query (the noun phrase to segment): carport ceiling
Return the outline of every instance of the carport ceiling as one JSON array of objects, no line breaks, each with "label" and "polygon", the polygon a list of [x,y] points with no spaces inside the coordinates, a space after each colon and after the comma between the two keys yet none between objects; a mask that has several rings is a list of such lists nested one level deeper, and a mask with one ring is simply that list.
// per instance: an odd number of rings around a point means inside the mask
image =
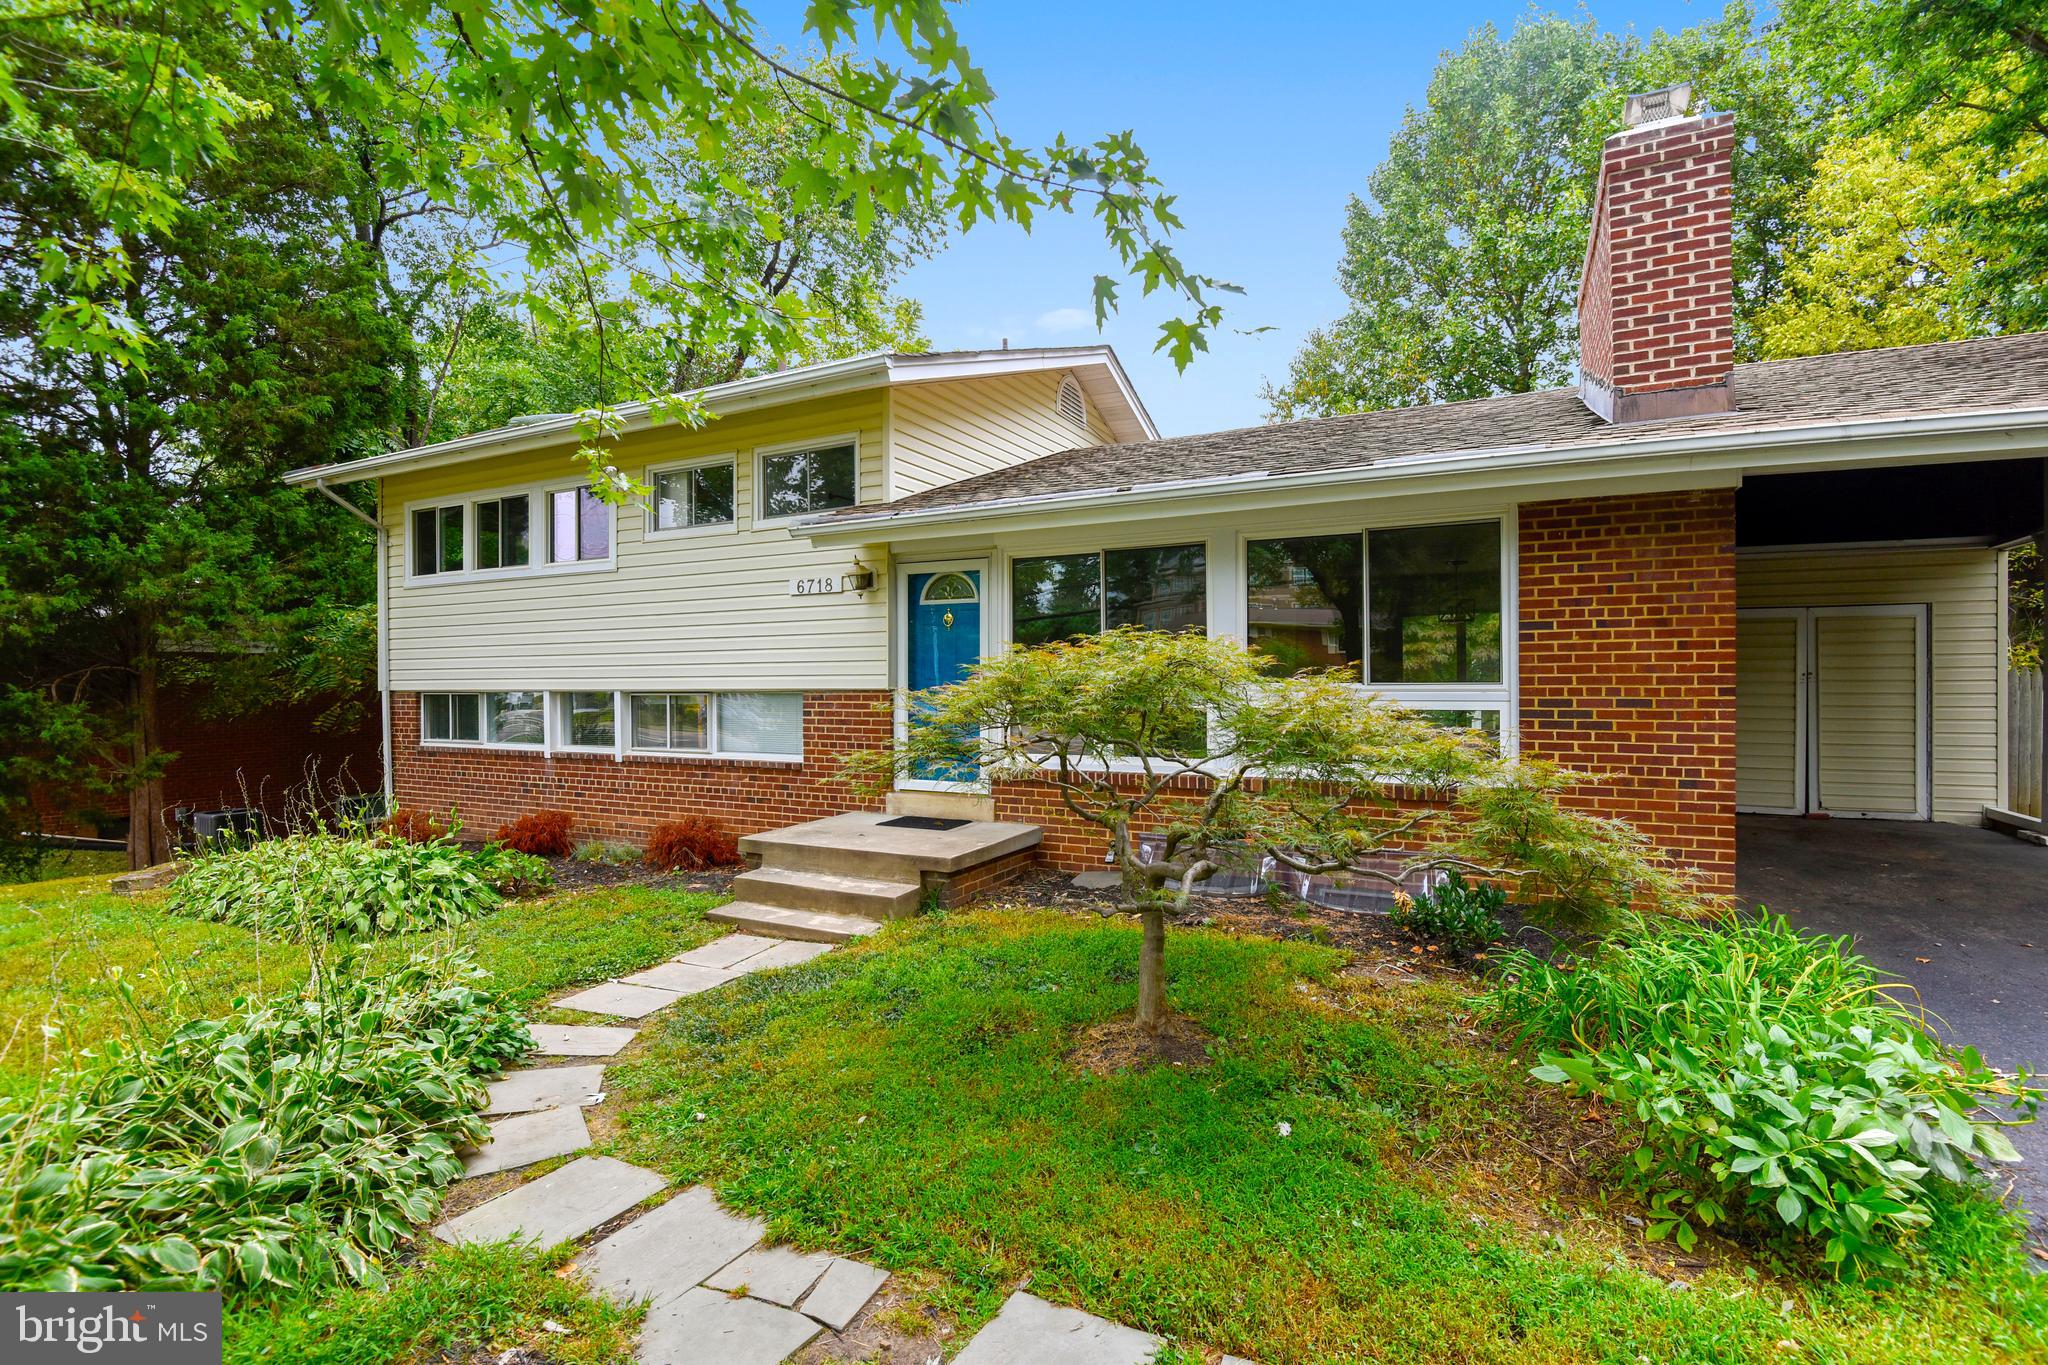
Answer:
[{"label": "carport ceiling", "polygon": [[1740,547],[1969,539],[1995,545],[2035,534],[2043,525],[2045,462],[2038,458],[1879,469],[1759,476],[1746,479],[1737,494],[1737,543]]}]

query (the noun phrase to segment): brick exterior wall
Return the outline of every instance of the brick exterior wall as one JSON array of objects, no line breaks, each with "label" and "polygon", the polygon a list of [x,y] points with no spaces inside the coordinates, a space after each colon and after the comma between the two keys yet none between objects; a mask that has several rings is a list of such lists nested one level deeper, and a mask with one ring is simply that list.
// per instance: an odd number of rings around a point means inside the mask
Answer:
[{"label": "brick exterior wall", "polygon": [[1626,396],[1727,384],[1732,374],[1732,116],[1724,115],[1617,133],[1605,144],[1588,251],[1580,292],[1581,372],[1600,386]]},{"label": "brick exterior wall", "polygon": [[470,837],[488,838],[500,824],[540,809],[564,809],[576,814],[578,837],[602,837],[642,843],[655,823],[701,814],[738,836],[853,810],[879,809],[881,802],[855,797],[838,774],[842,755],[887,744],[892,730],[886,692],[810,693],[804,700],[804,755],[800,762],[729,761],[681,756],[627,756],[622,762],[606,755],[524,753],[505,749],[421,747],[417,693],[393,695],[394,786],[399,804],[438,814],[454,809]]},{"label": "brick exterior wall", "polygon": [[1714,892],[1732,892],[1734,875],[1735,653],[1734,491],[1705,490],[1652,496],[1596,498],[1523,505],[1519,533],[1519,703],[1522,752],[1603,777],[1587,804],[1632,823],[1683,862],[1701,868]]}]

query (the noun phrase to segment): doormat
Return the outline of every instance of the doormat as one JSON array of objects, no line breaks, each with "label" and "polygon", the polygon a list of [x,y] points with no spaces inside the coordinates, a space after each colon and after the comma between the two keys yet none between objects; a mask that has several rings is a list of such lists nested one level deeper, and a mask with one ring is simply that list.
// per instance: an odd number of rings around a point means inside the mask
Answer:
[{"label": "doormat", "polygon": [[879,827],[916,829],[930,831],[943,831],[955,829],[971,823],[969,819],[926,817],[920,816],[904,816],[881,821]]}]

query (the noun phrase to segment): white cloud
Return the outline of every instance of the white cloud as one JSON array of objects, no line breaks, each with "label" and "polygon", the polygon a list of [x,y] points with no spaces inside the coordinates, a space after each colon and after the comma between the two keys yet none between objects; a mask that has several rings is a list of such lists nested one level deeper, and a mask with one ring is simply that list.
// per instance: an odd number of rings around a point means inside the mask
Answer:
[{"label": "white cloud", "polygon": [[1094,322],[1092,314],[1086,310],[1074,307],[1064,307],[1041,313],[1034,321],[1035,330],[1045,333],[1067,333],[1092,329]]}]

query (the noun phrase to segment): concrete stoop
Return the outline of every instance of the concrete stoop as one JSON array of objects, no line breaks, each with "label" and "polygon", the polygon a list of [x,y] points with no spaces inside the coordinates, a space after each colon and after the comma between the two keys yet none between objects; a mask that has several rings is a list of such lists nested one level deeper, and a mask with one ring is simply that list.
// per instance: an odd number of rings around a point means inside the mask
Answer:
[{"label": "concrete stoop", "polygon": [[710,913],[710,919],[768,936],[837,944],[877,930],[883,921],[915,915],[929,896],[945,901],[948,882],[1037,847],[1043,832],[1035,825],[976,819],[946,830],[890,825],[899,816],[855,812],[744,837],[738,842],[752,869],[734,879],[734,901]]}]

